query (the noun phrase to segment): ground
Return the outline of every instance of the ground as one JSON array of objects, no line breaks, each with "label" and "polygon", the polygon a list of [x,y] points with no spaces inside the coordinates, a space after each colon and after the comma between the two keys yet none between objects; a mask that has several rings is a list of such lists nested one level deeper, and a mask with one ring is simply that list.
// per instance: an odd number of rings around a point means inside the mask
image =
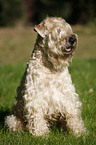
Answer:
[{"label": "ground", "polygon": [[94,27],[89,27],[75,26],[73,31],[77,33],[79,36],[79,42],[78,49],[75,55],[73,60],[72,65],[70,64],[69,70],[71,73],[73,82],[75,85],[77,93],[78,93],[83,104],[83,109],[82,116],[86,127],[89,131],[89,135],[85,137],[80,136],[82,137],[77,138],[71,134],[70,135],[66,133],[60,131],[56,129],[52,129],[52,132],[47,136],[42,138],[40,137],[34,137],[27,132],[25,133],[26,132],[15,133],[6,131],[3,127],[4,119],[5,115],[9,113],[11,109],[15,99],[16,93],[16,89],[20,82],[21,78],[22,75],[25,69],[27,60],[28,60],[33,48],[36,37],[36,33],[34,32],[33,32],[32,28],[26,27],[28,28],[0,28],[0,143],[1,145],[14,144],[14,145],[25,144],[38,144],[36,145],[43,144],[50,144],[55,145],[53,144],[61,145],[66,144],[79,145],[84,144],[91,145],[89,144],[95,145],[96,143],[96,88],[96,32]]}]

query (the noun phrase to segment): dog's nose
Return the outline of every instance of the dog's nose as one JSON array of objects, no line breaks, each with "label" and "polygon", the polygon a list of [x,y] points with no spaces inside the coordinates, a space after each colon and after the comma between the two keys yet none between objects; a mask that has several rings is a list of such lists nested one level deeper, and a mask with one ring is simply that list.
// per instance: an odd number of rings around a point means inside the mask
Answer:
[{"label": "dog's nose", "polygon": [[73,37],[69,37],[69,42],[72,46],[74,44],[75,40],[75,38]]}]

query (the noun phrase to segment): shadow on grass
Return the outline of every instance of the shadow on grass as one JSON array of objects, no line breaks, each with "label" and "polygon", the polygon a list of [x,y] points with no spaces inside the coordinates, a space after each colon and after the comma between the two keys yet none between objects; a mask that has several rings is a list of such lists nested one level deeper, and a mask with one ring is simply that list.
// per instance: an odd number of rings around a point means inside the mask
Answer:
[{"label": "shadow on grass", "polygon": [[5,117],[10,114],[10,111],[7,107],[6,109],[0,108],[0,130],[4,128]]}]

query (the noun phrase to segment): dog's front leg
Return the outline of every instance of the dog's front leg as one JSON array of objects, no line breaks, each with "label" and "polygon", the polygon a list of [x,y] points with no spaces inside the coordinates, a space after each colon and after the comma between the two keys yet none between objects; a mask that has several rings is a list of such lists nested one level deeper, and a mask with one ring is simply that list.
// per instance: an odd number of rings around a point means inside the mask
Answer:
[{"label": "dog's front leg", "polygon": [[74,134],[78,136],[80,136],[80,135],[85,133],[86,131],[86,127],[85,129],[84,124],[82,118],[77,115],[78,116],[73,116],[75,115],[71,116],[73,115],[69,116],[69,118],[67,120],[67,125],[69,129],[69,130],[73,131]]},{"label": "dog's front leg", "polygon": [[34,134],[32,135],[40,136],[44,135],[49,132],[48,124],[47,123],[45,119],[44,120],[44,116],[42,112],[40,111],[36,112],[38,111],[34,112],[34,115],[33,115],[28,118],[28,122],[27,127],[30,133]]}]

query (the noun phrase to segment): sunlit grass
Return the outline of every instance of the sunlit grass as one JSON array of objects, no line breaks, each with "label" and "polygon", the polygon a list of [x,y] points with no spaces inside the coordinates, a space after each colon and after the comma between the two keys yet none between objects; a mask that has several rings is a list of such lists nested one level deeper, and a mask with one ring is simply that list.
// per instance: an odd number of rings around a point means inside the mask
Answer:
[{"label": "sunlit grass", "polygon": [[23,28],[21,27],[19,28],[5,28],[1,29],[0,27],[0,62],[6,63],[10,63],[15,62],[26,60],[29,58],[30,54],[32,51],[34,47],[35,37],[36,39],[36,34],[33,30],[33,28],[28,27],[28,28],[23,27]]}]

